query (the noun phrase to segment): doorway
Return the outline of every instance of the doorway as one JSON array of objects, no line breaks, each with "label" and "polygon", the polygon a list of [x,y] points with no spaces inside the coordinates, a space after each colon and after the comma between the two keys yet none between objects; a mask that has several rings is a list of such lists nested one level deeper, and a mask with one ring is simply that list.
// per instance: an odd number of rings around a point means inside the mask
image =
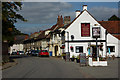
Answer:
[{"label": "doorway", "polygon": [[93,58],[97,58],[96,50],[96,46],[92,46],[92,56]]},{"label": "doorway", "polygon": [[55,56],[57,56],[58,48],[58,46],[55,46]]}]

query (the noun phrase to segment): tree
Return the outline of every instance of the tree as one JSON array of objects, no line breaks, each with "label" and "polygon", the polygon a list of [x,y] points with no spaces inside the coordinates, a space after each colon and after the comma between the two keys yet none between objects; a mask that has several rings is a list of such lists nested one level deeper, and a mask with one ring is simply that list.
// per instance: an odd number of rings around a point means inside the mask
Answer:
[{"label": "tree", "polygon": [[115,15],[111,16],[108,20],[109,21],[120,21],[120,18]]},{"label": "tree", "polygon": [[24,19],[24,17],[20,14],[17,12],[22,9],[22,3],[20,2],[2,2],[2,40],[8,40],[9,44],[11,41],[13,44],[14,37],[16,34],[20,34],[21,32],[15,28],[14,22],[15,23],[16,23],[18,19],[25,22],[28,20]]}]

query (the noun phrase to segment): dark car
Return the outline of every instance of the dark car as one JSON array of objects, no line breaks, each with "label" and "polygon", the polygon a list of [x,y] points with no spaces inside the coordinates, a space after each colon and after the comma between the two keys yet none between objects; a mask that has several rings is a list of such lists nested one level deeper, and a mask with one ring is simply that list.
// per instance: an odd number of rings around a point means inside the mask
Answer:
[{"label": "dark car", "polygon": [[46,50],[41,50],[38,55],[39,56],[45,56],[49,57],[49,52]]},{"label": "dark car", "polygon": [[24,55],[24,51],[17,51],[17,55]]},{"label": "dark car", "polygon": [[17,52],[12,52],[11,56],[12,55],[17,55]]},{"label": "dark car", "polygon": [[32,56],[38,56],[39,52],[39,50],[32,50],[31,53]]}]

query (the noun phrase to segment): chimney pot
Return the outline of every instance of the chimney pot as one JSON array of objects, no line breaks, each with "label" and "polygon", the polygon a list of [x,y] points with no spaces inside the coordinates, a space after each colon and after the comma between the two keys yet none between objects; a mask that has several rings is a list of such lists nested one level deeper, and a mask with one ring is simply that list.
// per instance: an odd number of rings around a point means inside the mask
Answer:
[{"label": "chimney pot", "polygon": [[76,17],[80,14],[80,10],[76,10]]},{"label": "chimney pot", "polygon": [[83,10],[87,10],[87,5],[83,5]]}]

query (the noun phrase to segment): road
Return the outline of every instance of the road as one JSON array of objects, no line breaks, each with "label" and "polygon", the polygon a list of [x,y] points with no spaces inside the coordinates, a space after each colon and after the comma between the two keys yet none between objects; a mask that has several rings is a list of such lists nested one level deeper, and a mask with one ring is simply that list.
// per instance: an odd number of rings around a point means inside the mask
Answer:
[{"label": "road", "polygon": [[3,70],[3,78],[85,78],[90,77],[88,78],[92,77],[82,71],[78,65],[73,65],[78,63],[76,63],[67,61],[66,63],[64,60],[63,60],[56,58],[48,57],[50,58],[45,57],[41,58],[42,57],[25,57],[21,58],[18,58],[17,60],[18,64],[17,65],[7,69]]},{"label": "road", "polygon": [[106,67],[92,67],[88,66],[80,67],[79,63],[68,61],[65,62],[64,60],[60,58],[46,57],[36,57],[28,56],[26,57],[16,57],[16,59],[18,63],[16,66],[11,67],[7,69],[4,69],[2,72],[3,78],[118,78],[118,63],[120,59],[120,58],[116,58],[115,60],[110,59],[110,61],[108,58],[108,66]]}]

